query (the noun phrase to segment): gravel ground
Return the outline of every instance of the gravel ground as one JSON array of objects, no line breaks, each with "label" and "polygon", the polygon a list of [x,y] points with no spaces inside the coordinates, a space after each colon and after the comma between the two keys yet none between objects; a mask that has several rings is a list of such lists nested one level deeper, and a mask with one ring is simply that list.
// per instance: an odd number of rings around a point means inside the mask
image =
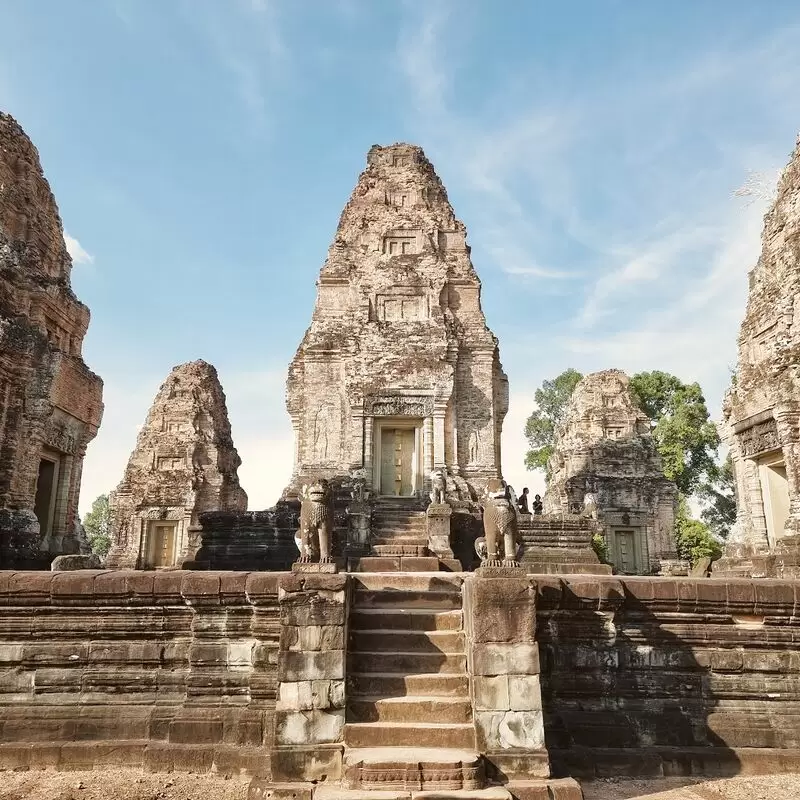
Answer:
[{"label": "gravel ground", "polygon": [[197,775],[178,773],[148,773],[130,769],[110,769],[84,772],[28,771],[0,771],[0,800],[246,800],[249,778],[227,778],[214,775]]},{"label": "gravel ground", "polygon": [[800,800],[800,774],[773,775],[700,780],[689,778],[668,778],[649,780],[606,780],[583,784],[585,800]]},{"label": "gravel ground", "polygon": [[[249,778],[226,779],[220,776],[173,773],[157,774],[125,769],[86,772],[27,771],[23,772],[0,771],[0,800],[246,800]],[[585,800],[800,800],[800,774],[787,774],[698,781],[690,778],[669,778],[650,780],[606,780],[583,784]]]}]

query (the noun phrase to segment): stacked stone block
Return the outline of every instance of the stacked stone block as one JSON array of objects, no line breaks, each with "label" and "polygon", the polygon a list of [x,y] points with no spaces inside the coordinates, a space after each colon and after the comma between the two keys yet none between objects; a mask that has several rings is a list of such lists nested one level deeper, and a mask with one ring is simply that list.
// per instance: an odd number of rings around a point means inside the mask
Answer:
[{"label": "stacked stone block", "polygon": [[503,781],[549,776],[548,758],[545,746],[539,673],[538,645],[536,641],[536,593],[528,577],[488,577],[470,576],[465,583],[469,645],[469,666],[472,677],[474,717],[478,747]]},{"label": "stacked stone block", "polygon": [[343,575],[293,573],[281,576],[279,587],[279,599],[281,630],[278,666],[278,691],[273,748],[273,777],[280,780],[322,780],[340,777],[341,771],[345,714],[345,633],[347,617],[347,577]]}]

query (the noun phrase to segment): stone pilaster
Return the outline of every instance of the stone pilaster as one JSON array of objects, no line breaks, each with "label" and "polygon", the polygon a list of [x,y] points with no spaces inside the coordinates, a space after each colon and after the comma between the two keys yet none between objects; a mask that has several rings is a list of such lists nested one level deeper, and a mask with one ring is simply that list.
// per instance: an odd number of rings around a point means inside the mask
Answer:
[{"label": "stone pilaster", "polygon": [[276,781],[306,781],[337,780],[341,775],[345,710],[345,652],[348,593],[347,576],[305,573],[281,576],[278,593],[281,630],[278,663],[278,688],[275,717],[275,727],[271,758],[273,777]]},{"label": "stone pilaster", "polygon": [[[792,403],[775,409],[774,413],[776,421],[779,440],[782,446],[787,478],[789,497],[789,516],[785,525],[785,534],[793,536],[800,535],[800,409],[797,404]],[[776,536],[780,536],[781,532],[776,532]]]},{"label": "stone pilaster", "polygon": [[536,591],[527,577],[488,577],[470,576],[465,582],[465,616],[468,640],[468,662],[472,679],[473,707],[478,747],[496,773],[494,777],[503,782],[549,776],[549,762],[545,745],[539,671],[538,645],[535,640],[536,628]]},{"label": "stone pilaster", "polygon": [[452,510],[447,503],[431,503],[428,507],[426,512],[428,543],[429,550],[440,558],[453,559],[454,555],[450,541],[450,525]]}]

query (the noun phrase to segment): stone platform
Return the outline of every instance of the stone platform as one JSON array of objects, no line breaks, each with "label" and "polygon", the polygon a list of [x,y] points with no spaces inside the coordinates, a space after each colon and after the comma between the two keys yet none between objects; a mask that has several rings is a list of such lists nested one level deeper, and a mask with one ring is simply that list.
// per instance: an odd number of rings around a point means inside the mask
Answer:
[{"label": "stone platform", "polygon": [[592,535],[600,530],[595,521],[578,515],[540,515],[520,514],[519,519],[519,531],[523,546],[520,562],[529,574],[581,574],[612,575],[612,566],[601,563],[592,546]]}]

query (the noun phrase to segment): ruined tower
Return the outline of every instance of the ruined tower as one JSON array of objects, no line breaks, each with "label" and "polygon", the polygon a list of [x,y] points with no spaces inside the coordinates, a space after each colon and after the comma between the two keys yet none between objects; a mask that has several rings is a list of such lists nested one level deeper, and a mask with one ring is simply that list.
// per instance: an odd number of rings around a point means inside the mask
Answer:
[{"label": "ruined tower", "polygon": [[612,369],[586,375],[577,385],[570,399],[564,420],[557,430],[554,451],[549,463],[550,477],[544,502],[546,514],[595,512],[606,538],[611,561],[619,573],[642,574],[660,571],[677,558],[673,528],[677,499],[677,487],[664,476],[661,460],[651,433],[649,420],[637,405],[631,395],[629,378],[624,372]]},{"label": "ruined tower", "polygon": [[110,498],[110,511],[112,546],[106,562],[109,567],[154,568],[173,566],[192,559],[200,545],[199,513],[210,511],[245,511],[248,497],[240,486],[237,473],[241,461],[233,444],[225,397],[214,367],[201,360],[176,366],[160,388],[143,426],[121,482]]},{"label": "ruined tower", "polygon": [[800,137],[792,157],[779,182],[776,200],[765,216],[761,257],[749,274],[749,293],[745,316],[740,329],[737,372],[723,406],[723,436],[729,447],[735,471],[738,518],[725,555],[714,573],[732,569],[739,572],[787,577],[800,575]]},{"label": "ruined tower", "polygon": [[76,526],[79,522],[77,508],[83,460],[87,446],[97,433],[103,411],[101,379],[89,370],[82,358],[82,345],[89,323],[89,310],[75,296],[70,286],[71,260],[66,247],[56,202],[42,171],[37,150],[14,118],[0,112],[0,568],[45,568],[55,555],[78,552]]},{"label": "ruined tower", "polygon": [[365,169],[345,207],[319,278],[316,302],[311,323],[290,366],[287,388],[287,406],[295,433],[295,461],[290,495],[311,477],[338,478],[358,469],[378,496],[421,497],[435,468],[447,472],[450,492],[473,498],[489,478],[500,476],[500,432],[508,405],[507,379],[500,364],[497,339],[488,328],[480,304],[480,282],[472,265],[464,225],[456,218],[443,185],[421,148],[406,144],[370,148]]}]

